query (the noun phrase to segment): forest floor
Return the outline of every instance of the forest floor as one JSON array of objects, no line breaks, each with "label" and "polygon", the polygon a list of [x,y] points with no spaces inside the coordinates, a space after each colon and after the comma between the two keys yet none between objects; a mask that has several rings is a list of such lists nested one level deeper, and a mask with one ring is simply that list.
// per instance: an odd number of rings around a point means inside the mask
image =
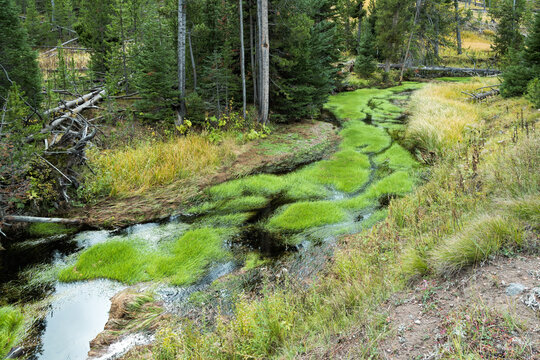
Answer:
[{"label": "forest floor", "polygon": [[121,227],[137,223],[161,219],[177,214],[185,207],[191,205],[203,196],[203,190],[211,186],[233,179],[248,175],[260,173],[281,173],[290,171],[300,166],[320,159],[331,154],[339,139],[336,133],[336,127],[330,123],[315,121],[306,121],[299,123],[277,127],[275,131],[266,138],[249,142],[243,145],[235,146],[232,156],[224,160],[222,164],[209,174],[203,176],[193,175],[162,186],[155,186],[132,196],[115,197],[111,196],[91,202],[83,207],[71,208],[66,216],[83,219],[85,223],[91,226],[101,228],[110,228]]}]

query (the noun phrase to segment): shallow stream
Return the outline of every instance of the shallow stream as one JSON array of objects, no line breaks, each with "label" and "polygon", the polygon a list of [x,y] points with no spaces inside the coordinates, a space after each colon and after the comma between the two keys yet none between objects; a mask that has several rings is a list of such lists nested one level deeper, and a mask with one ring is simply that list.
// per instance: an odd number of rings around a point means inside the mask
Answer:
[{"label": "shallow stream", "polygon": [[[133,284],[148,284],[158,299],[164,302],[166,310],[173,313],[194,293],[203,290],[219,278],[240,268],[253,267],[263,263],[278,263],[286,257],[288,266],[297,278],[311,276],[322,262],[315,254],[331,252],[336,239],[341,235],[358,232],[387,216],[385,208],[391,198],[411,191],[415,184],[418,165],[411,155],[395,141],[403,130],[402,109],[396,105],[406,100],[410,91],[419,88],[418,84],[409,83],[402,86],[383,90],[365,89],[332,96],[326,106],[341,123],[341,143],[337,152],[326,159],[282,175],[254,175],[210,188],[204,201],[189,210],[190,215],[173,217],[166,222],[136,225],[118,232],[96,231],[84,232],[71,236],[58,236],[16,243],[0,253],[0,285],[4,302],[32,304],[39,299],[45,317],[34,326],[34,343],[29,342],[23,353],[27,358],[45,360],[86,359],[90,342],[102,331],[107,320],[112,296]],[[111,346],[100,359],[115,359],[133,346],[151,341],[153,336],[145,334],[130,334]]]}]

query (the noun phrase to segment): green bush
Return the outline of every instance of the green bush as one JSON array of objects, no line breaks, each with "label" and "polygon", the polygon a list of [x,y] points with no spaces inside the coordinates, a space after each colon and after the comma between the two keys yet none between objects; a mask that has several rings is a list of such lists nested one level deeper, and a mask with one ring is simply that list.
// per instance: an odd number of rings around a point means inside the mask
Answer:
[{"label": "green bush", "polygon": [[532,77],[533,77],[532,70],[527,67],[523,65],[512,65],[505,70],[503,74],[503,83],[501,87],[501,95],[506,98],[523,95],[527,89],[527,86]]},{"label": "green bush", "polygon": [[540,78],[537,77],[529,82],[527,87],[527,91],[526,95],[527,99],[531,101],[535,107],[540,108]]}]

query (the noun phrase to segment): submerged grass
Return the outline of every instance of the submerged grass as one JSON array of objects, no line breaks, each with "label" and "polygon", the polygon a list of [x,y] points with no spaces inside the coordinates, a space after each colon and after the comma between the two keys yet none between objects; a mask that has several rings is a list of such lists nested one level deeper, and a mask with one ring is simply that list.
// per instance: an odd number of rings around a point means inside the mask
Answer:
[{"label": "submerged grass", "polygon": [[18,342],[22,340],[24,333],[24,317],[20,310],[10,306],[0,307],[0,358],[4,358],[13,347],[18,344]]},{"label": "submerged grass", "polygon": [[67,226],[62,224],[48,223],[34,223],[29,226],[27,231],[31,236],[38,237],[42,237],[58,235],[71,234],[77,231],[77,228]]},{"label": "submerged grass", "polygon": [[201,228],[188,231],[173,242],[163,245],[157,249],[150,248],[142,239],[115,239],[92,247],[82,252],[74,265],[64,269],[59,274],[59,280],[65,282],[104,278],[120,281],[129,284],[152,280],[169,282],[174,285],[183,285],[192,283],[201,277],[211,262],[220,261],[230,256],[223,246],[224,239],[230,234],[230,230],[215,228]]}]

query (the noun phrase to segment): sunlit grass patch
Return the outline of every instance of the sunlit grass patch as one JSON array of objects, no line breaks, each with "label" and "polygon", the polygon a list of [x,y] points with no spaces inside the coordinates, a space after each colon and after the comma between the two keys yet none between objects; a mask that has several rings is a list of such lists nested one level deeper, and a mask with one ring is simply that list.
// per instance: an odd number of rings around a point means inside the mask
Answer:
[{"label": "sunlit grass patch", "polygon": [[375,161],[379,166],[384,163],[388,164],[388,167],[395,170],[402,169],[406,169],[415,167],[419,165],[417,161],[413,157],[410,152],[406,150],[401,146],[395,142],[390,148],[380,155],[376,156]]},{"label": "sunlit grass patch", "polygon": [[540,195],[530,195],[525,197],[504,202],[502,205],[507,208],[513,215],[522,220],[525,221],[535,228],[540,229]]},{"label": "sunlit grass patch", "polygon": [[204,228],[188,231],[172,243],[157,249],[150,248],[142,239],[115,239],[92,247],[82,252],[74,265],[64,269],[59,274],[59,280],[66,282],[102,278],[120,281],[129,284],[152,280],[163,280],[175,285],[189,284],[197,280],[203,274],[210,262],[222,260],[228,256],[228,252],[223,248],[223,242],[231,230]]},{"label": "sunlit grass patch", "polygon": [[453,274],[468,266],[484,261],[504,248],[511,249],[521,245],[523,241],[523,233],[518,224],[514,221],[498,216],[486,215],[471,222],[465,229],[446,239],[438,246],[433,250],[431,260],[436,272],[443,275],[448,275]]},{"label": "sunlit grass patch", "polygon": [[154,186],[169,184],[177,180],[206,175],[214,171],[228,158],[233,156],[231,148],[227,142],[219,145],[211,143],[208,139],[198,135],[189,135],[185,137],[174,138],[167,141],[148,141],[132,147],[94,152],[89,152],[89,164],[96,174],[89,179],[85,185],[89,192],[114,196],[128,196],[143,192]]},{"label": "sunlit grass patch", "polygon": [[346,150],[337,153],[329,160],[319,162],[307,172],[308,176],[312,177],[313,180],[322,184],[330,185],[334,186],[337,190],[345,192],[353,192],[358,190],[368,181],[370,172],[370,163],[367,156],[352,150]]},{"label": "sunlit grass patch", "polygon": [[313,227],[338,223],[344,221],[348,218],[348,214],[333,202],[327,201],[320,201],[316,202],[299,202],[286,207],[282,212],[274,216],[269,220],[268,225],[271,228],[297,231]]},{"label": "sunlit grass patch", "polygon": [[413,114],[410,118],[406,134],[406,138],[409,144],[424,150],[433,152],[438,155],[442,155],[445,149],[454,146],[463,140],[466,127],[474,127],[479,125],[481,114],[481,109],[467,99],[461,92],[473,92],[480,87],[496,83],[495,79],[476,79],[468,83],[440,84],[429,84],[412,95],[410,108]]},{"label": "sunlit grass patch", "polygon": [[373,199],[376,199],[384,195],[404,195],[412,191],[415,184],[415,180],[408,171],[397,171],[392,174],[371,185],[366,192],[366,196]]},{"label": "sunlit grass patch", "polygon": [[243,224],[251,217],[256,213],[252,212],[236,212],[231,214],[221,215],[211,215],[202,217],[196,224],[199,226],[209,227],[213,226],[222,227],[234,227],[239,226]]},{"label": "sunlit grass patch", "polygon": [[24,333],[24,317],[20,310],[10,306],[0,307],[0,358],[4,358],[12,348],[22,340]]},{"label": "sunlit grass patch", "polygon": [[384,129],[366,124],[360,121],[356,121],[352,122],[348,122],[340,134],[344,138],[340,146],[343,149],[361,149],[364,153],[378,152],[391,145],[391,139]]}]

